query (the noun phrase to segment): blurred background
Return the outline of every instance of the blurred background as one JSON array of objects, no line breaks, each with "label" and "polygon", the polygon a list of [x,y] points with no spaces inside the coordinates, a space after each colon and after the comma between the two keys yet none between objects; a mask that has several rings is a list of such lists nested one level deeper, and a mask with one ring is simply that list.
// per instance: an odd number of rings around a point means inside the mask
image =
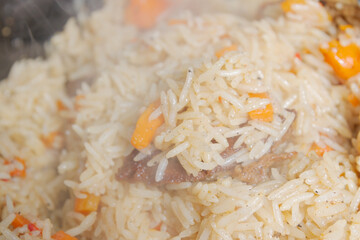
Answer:
[{"label": "blurred background", "polygon": [[[24,58],[32,58],[44,55],[43,43],[49,39],[55,32],[61,31],[68,18],[76,16],[80,13],[86,15],[102,6],[103,0],[0,0],[0,80],[6,77],[12,65],[16,60]],[[198,13],[211,10],[235,13],[249,18],[260,17],[268,14],[265,12],[277,12],[271,10],[272,6],[278,6],[275,4],[282,0],[169,0],[173,5],[173,9],[167,14],[173,14],[182,9],[186,9]],[[224,6],[223,1],[228,1],[231,3]]]},{"label": "blurred background", "polygon": [[6,77],[12,64],[18,59],[25,58],[30,58],[44,55],[43,47],[43,43],[51,37],[56,32],[61,30],[69,17],[74,16],[80,11],[89,13],[94,10],[101,7],[103,1],[99,0],[0,0],[0,80]]}]

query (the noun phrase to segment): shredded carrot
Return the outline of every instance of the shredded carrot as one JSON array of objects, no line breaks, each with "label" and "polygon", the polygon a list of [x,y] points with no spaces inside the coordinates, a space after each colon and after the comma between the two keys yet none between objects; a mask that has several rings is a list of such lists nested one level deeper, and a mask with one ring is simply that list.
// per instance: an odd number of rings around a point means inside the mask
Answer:
[{"label": "shredded carrot", "polygon": [[284,12],[287,12],[285,13],[292,11],[293,4],[294,5],[298,5],[305,4],[305,0],[286,0],[282,2],[281,6]]},{"label": "shredded carrot", "polygon": [[77,198],[76,197],[74,209],[75,211],[83,214],[86,215],[92,212],[97,211],[100,200],[100,196],[97,196],[93,194],[87,193],[83,193],[87,195],[86,198],[81,198],[83,199]]},{"label": "shredded carrot", "polygon": [[360,49],[357,45],[353,43],[346,46],[342,46],[338,40],[333,40],[328,43],[329,48],[320,48],[325,60],[333,69],[335,73],[340,79],[344,83],[346,80],[360,72]]},{"label": "shredded carrot", "polygon": [[187,24],[187,20],[181,19],[171,19],[168,21],[168,25],[185,25]]},{"label": "shredded carrot", "polygon": [[351,106],[356,107],[360,105],[360,101],[359,100],[354,94],[349,94],[348,97],[348,101],[353,105]]},{"label": "shredded carrot", "polygon": [[46,136],[42,136],[41,139],[45,146],[49,148],[51,148],[53,145],[55,139],[58,134],[59,133],[55,131],[50,133]]},{"label": "shredded carrot", "polygon": [[15,157],[15,159],[16,161],[21,163],[23,166],[23,168],[21,169],[15,169],[10,172],[10,176],[15,177],[15,176],[24,178],[25,176],[26,178],[26,164],[24,160],[18,157]]},{"label": "shredded carrot", "polygon": [[63,102],[61,100],[57,100],[57,103],[56,101],[58,111],[61,111],[69,109],[63,104]]},{"label": "shredded carrot", "polygon": [[77,238],[73,237],[61,230],[59,231],[53,235],[52,236],[51,238],[55,240],[77,240]]},{"label": "shredded carrot", "polygon": [[160,106],[160,101],[156,101],[148,106],[148,108],[142,113],[137,122],[135,130],[132,136],[131,143],[136,149],[141,149],[145,148],[150,144],[154,137],[157,129],[163,124],[164,120],[163,115],[161,115],[155,119],[149,120],[150,115]]},{"label": "shredded carrot", "polygon": [[313,143],[312,146],[311,146],[309,151],[315,151],[315,153],[319,156],[323,156],[325,152],[330,152],[328,151],[334,150],[332,148],[326,145],[324,148],[320,147],[315,143]]},{"label": "shredded carrot", "polygon": [[222,98],[223,97],[219,96],[218,99],[218,100],[221,104],[222,101]]},{"label": "shredded carrot", "polygon": [[167,4],[166,0],[130,0],[129,4],[125,10],[125,21],[128,23],[133,24],[142,29],[147,29],[153,27],[155,24],[159,15],[167,8]]},{"label": "shredded carrot", "polygon": [[10,224],[14,227],[12,228],[16,228],[21,227],[25,225],[30,224],[30,221],[21,215],[20,214],[16,214],[14,219],[12,223]]},{"label": "shredded carrot", "polygon": [[[267,104],[265,108],[263,109],[257,109],[249,112],[249,117],[254,120],[256,119],[259,120],[266,122],[272,122],[273,120],[273,109],[272,104]],[[249,93],[249,97],[252,98],[269,98],[267,93]]]},{"label": "shredded carrot", "polygon": [[229,45],[231,46],[224,47],[224,48],[220,50],[215,53],[216,57],[219,58],[223,56],[226,52],[235,51],[237,50],[237,46],[235,45]]},{"label": "shredded carrot", "polygon": [[295,55],[295,59],[296,57],[297,59],[302,60],[302,58],[300,54],[300,53],[297,52]]}]

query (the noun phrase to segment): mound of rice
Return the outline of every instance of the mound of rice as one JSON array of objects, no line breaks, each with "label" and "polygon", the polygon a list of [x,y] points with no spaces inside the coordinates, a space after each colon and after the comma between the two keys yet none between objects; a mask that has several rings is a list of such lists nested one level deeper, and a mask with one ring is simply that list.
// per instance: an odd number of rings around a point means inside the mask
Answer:
[{"label": "mound of rice", "polygon": [[[350,105],[347,99],[350,92],[360,97],[360,74],[352,77],[347,85],[340,84],[319,50],[319,46],[336,37],[336,29],[324,8],[317,1],[307,1],[289,13],[253,21],[228,13],[195,13],[180,10],[175,16],[164,15],[154,28],[144,31],[124,22],[124,1],[108,0],[102,9],[83,19],[70,19],[62,32],[54,36],[47,45],[47,59],[21,60],[14,65],[7,79],[0,82],[0,220],[0,239],[50,239],[55,232],[62,230],[78,239],[344,239],[358,239],[360,232],[360,192],[358,181],[360,138],[355,139],[358,120],[358,109]],[[159,98],[162,103],[154,114],[163,114],[165,122],[147,150],[154,148],[163,150],[151,164],[160,166],[156,176],[160,179],[168,158],[177,157],[186,171],[194,176],[203,170],[210,170],[219,165],[234,163],[251,164],[268,152],[290,130],[292,135],[282,143],[281,152],[298,152],[295,158],[271,169],[268,181],[250,185],[229,176],[220,178],[215,181],[185,182],[158,187],[145,184],[118,181],[115,176],[125,159],[134,149],[130,142],[137,120],[146,107]],[[100,197],[99,210],[86,214],[74,211],[75,200],[86,198],[88,193]],[[248,112],[269,105],[274,107],[274,120],[270,122],[249,119]],[[244,147],[235,158],[223,158],[220,154],[228,145],[226,138],[237,137],[235,145]],[[25,217],[39,229],[34,231],[25,226],[14,228],[13,221],[19,214]],[[360,46],[359,28],[350,28],[344,41],[351,40]],[[327,146],[332,150],[320,156],[310,149],[314,142],[319,146]],[[265,99],[249,98],[249,93],[265,93],[270,97]],[[13,176],[12,171],[26,169],[26,176]],[[237,50],[217,54],[220,50],[235,45]]]}]

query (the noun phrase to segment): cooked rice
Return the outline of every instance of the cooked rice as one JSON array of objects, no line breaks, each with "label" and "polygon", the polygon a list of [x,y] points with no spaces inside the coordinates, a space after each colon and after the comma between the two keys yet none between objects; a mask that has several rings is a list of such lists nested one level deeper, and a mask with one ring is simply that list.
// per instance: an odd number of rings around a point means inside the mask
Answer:
[{"label": "cooked rice", "polygon": [[[331,67],[324,62],[319,46],[335,37],[334,28],[325,10],[318,2],[306,0],[306,5],[297,5],[292,13],[253,21],[228,13],[203,13],[179,12],[175,17],[185,23],[168,25],[169,14],[150,31],[141,31],[124,23],[122,9],[124,1],[108,0],[102,9],[83,19],[70,19],[62,32],[54,36],[47,45],[47,59],[20,60],[13,66],[8,77],[0,83],[0,223],[0,239],[50,239],[52,234],[61,229],[80,239],[358,239],[360,231],[360,195],[358,176],[360,158],[356,154],[360,136],[355,140],[358,109],[353,109],[346,99],[350,91],[360,97],[360,74],[349,80],[349,86],[339,85]],[[283,152],[298,151],[297,157],[271,169],[271,176],[267,181],[251,186],[235,178],[225,177],[209,182],[169,184],[164,187],[118,181],[114,178],[125,157],[135,148],[129,143],[137,121],[146,106],[158,99],[162,104],[150,115],[149,121],[164,115],[165,124],[159,128],[151,146],[139,152],[133,161],[141,161],[156,148],[162,150],[147,165],[157,167],[155,182],[162,180],[170,158],[176,157],[187,172],[196,176],[199,172],[234,163],[251,164],[263,156],[284,139],[278,148]],[[85,192],[100,196],[99,210],[86,215],[74,211],[75,199],[86,198]],[[263,108],[272,103],[275,119],[269,123],[247,118],[250,111]],[[23,215],[43,230],[30,232],[27,227],[12,228],[15,212]],[[5,161],[18,156],[26,161],[26,178],[13,178],[9,173],[15,169],[22,169],[23,165],[15,161],[10,164]],[[225,159],[221,154],[229,145],[227,138],[237,137],[234,147],[243,147],[235,154]],[[313,143],[334,149],[321,157],[309,149]],[[76,97],[69,94],[66,83],[87,79],[76,92]],[[214,53],[234,43],[239,49],[226,53],[217,59]],[[360,46],[359,28],[345,31]],[[250,98],[249,93],[268,93],[269,98]],[[231,9],[231,3],[213,0],[215,6],[224,5]],[[55,137],[49,148],[45,139],[55,132]],[[58,110],[58,100],[65,106],[65,110]],[[287,131],[292,131],[292,138],[286,138]],[[294,57],[297,52],[301,53],[301,60]]]}]

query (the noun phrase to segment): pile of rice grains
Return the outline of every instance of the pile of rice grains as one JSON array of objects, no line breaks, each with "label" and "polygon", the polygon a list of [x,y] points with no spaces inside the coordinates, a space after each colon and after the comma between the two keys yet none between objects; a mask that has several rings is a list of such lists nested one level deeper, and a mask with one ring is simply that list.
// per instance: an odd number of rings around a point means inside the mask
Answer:
[{"label": "pile of rice grains", "polygon": [[215,0],[202,3],[222,11],[206,10],[180,11],[179,1],[154,0],[107,0],[103,8],[86,17],[69,20],[63,32],[56,35],[46,44],[47,59],[22,60],[15,63],[8,77],[0,82],[0,239],[53,239],[57,240],[90,239],[358,239],[360,232],[360,194],[358,174],[360,166],[360,136],[358,132],[360,101],[360,29],[339,16],[331,17],[321,2],[306,0],[287,0],[273,7],[280,10],[276,17],[247,20],[233,13],[243,3]]}]

